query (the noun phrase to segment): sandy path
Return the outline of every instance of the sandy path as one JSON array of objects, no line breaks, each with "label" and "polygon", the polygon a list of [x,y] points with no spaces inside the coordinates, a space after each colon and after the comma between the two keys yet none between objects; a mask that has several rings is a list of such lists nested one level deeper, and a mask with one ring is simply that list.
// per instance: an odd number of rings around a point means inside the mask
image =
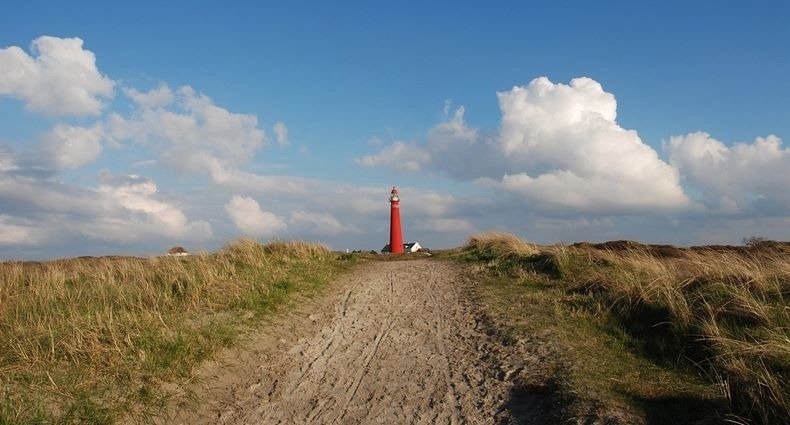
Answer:
[{"label": "sandy path", "polygon": [[178,412],[176,423],[484,423],[509,421],[503,408],[511,385],[503,378],[508,368],[498,364],[502,348],[488,339],[462,288],[469,283],[453,263],[421,259],[412,261],[376,262],[360,265],[335,286],[334,293],[312,303],[262,334],[256,335],[251,346],[203,370],[204,388],[199,409]]}]

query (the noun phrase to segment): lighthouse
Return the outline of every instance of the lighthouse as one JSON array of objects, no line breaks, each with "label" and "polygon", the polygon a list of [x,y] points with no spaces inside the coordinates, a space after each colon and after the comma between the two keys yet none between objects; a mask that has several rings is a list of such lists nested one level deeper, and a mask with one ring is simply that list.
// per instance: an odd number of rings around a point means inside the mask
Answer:
[{"label": "lighthouse", "polygon": [[391,209],[390,232],[390,241],[389,245],[390,249],[390,253],[403,253],[403,240],[400,217],[399,198],[397,189],[393,186],[390,197]]}]

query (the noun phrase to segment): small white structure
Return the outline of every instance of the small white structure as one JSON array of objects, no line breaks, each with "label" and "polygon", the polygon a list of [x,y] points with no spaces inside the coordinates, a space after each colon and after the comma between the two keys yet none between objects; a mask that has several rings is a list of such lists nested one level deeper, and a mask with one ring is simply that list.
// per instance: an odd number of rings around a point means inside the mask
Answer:
[{"label": "small white structure", "polygon": [[167,251],[167,255],[170,256],[187,256],[189,255],[188,251],[184,248],[180,246],[176,246],[176,247],[171,248]]},{"label": "small white structure", "polygon": [[413,243],[405,243],[404,246],[404,252],[408,252],[412,253],[420,251],[422,248],[418,241]]},{"label": "small white structure", "polygon": [[[423,248],[417,241],[412,243],[403,243],[403,253],[414,253],[419,251]],[[390,245],[388,244],[383,247],[380,253],[386,254],[390,254]]]}]

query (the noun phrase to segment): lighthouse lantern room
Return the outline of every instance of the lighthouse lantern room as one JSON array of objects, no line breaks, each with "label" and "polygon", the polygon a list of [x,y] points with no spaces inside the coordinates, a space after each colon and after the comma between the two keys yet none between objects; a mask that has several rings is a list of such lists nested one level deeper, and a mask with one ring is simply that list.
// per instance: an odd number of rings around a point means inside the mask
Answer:
[{"label": "lighthouse lantern room", "polygon": [[390,232],[390,244],[389,242],[390,253],[404,253],[402,231],[400,218],[399,197],[397,189],[393,186],[390,197],[391,209]]}]

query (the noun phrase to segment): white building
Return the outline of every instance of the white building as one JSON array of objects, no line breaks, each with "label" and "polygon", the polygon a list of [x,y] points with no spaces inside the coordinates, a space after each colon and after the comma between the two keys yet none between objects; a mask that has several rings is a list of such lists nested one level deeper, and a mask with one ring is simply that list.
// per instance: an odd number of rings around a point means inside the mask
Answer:
[{"label": "white building", "polygon": [[[404,253],[412,253],[420,251],[422,248],[418,241],[413,243],[404,243],[403,246]],[[385,253],[386,254],[390,253],[390,246],[388,243],[381,251],[381,253]]]},{"label": "white building", "polygon": [[412,253],[417,252],[422,248],[418,241],[413,243],[404,243],[404,252],[410,252]]},{"label": "white building", "polygon": [[188,251],[184,248],[180,246],[176,246],[176,247],[171,248],[167,251],[167,255],[170,256],[187,256],[189,255]]}]

